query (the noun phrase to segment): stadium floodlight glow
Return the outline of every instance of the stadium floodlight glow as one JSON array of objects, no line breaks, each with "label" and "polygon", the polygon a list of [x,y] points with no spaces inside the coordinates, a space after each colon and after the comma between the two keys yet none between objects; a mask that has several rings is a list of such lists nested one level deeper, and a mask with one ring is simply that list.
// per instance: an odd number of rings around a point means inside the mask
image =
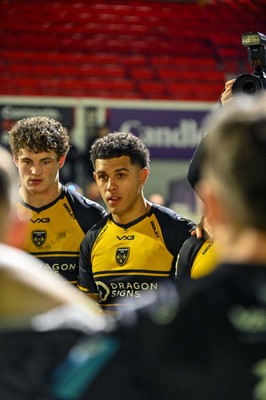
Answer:
[{"label": "stadium floodlight glow", "polygon": [[253,46],[266,45],[266,36],[263,34],[259,32],[247,32],[242,35],[242,45],[245,46]]}]

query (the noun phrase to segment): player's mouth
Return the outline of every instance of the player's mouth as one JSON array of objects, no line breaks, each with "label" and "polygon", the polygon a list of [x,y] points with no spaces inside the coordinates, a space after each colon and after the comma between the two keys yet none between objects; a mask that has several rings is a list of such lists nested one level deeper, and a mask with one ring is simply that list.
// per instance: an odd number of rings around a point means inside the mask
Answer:
[{"label": "player's mouth", "polygon": [[42,183],[42,180],[40,179],[29,179],[29,184],[35,186],[36,186]]},{"label": "player's mouth", "polygon": [[113,196],[107,198],[107,202],[109,206],[113,207],[119,204],[121,200],[121,197]]}]

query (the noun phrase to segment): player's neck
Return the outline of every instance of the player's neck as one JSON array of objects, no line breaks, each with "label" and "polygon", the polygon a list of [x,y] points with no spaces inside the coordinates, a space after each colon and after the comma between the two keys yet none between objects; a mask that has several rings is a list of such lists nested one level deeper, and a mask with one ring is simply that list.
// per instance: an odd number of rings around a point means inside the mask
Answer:
[{"label": "player's neck", "polygon": [[135,203],[131,210],[128,210],[124,213],[117,213],[119,214],[112,213],[112,217],[115,222],[119,224],[125,225],[128,224],[144,215],[149,211],[151,207],[151,203],[146,200],[146,199],[142,198],[137,204]]},{"label": "player's neck", "polygon": [[[221,239],[220,247],[221,253],[221,258],[223,261],[237,263],[243,263],[266,264],[266,233],[263,233],[250,228],[251,229],[245,229],[245,231],[239,232],[237,236],[230,238],[232,239],[227,241]],[[216,241],[219,247],[219,240]]]},{"label": "player's neck", "polygon": [[53,186],[49,188],[49,189],[42,192],[36,193],[35,191],[34,193],[21,186],[19,190],[19,193],[24,202],[28,204],[33,207],[38,208],[42,207],[52,202],[60,195],[62,188],[61,184],[58,182]]}]

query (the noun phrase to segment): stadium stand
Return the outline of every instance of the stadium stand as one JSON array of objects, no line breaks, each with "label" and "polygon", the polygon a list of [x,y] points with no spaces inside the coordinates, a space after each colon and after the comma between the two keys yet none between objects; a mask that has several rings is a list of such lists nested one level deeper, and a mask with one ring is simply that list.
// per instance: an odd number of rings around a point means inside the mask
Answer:
[{"label": "stadium stand", "polygon": [[224,85],[224,81],[241,73],[251,73],[252,69],[248,64],[246,49],[241,44],[241,34],[248,31],[263,31],[265,27],[265,6],[263,1],[200,1],[196,2],[150,1],[79,0],[68,2],[61,0],[41,0],[34,2],[30,0],[0,0],[1,24],[0,29],[2,41],[0,52],[0,95],[103,97],[110,98],[216,101]]}]

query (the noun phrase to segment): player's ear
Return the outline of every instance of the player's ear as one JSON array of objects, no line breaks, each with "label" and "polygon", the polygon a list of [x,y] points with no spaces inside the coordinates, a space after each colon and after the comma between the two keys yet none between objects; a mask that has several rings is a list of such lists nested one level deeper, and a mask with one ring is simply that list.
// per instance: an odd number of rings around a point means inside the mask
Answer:
[{"label": "player's ear", "polygon": [[64,155],[60,157],[59,160],[59,168],[61,169],[65,163],[66,157],[66,155]]},{"label": "player's ear", "polygon": [[18,166],[18,158],[14,155],[12,156],[13,160],[13,161],[17,168]]},{"label": "player's ear", "polygon": [[224,222],[226,211],[221,200],[221,195],[220,197],[219,192],[213,184],[213,182],[205,181],[201,181],[199,187],[200,192],[203,200],[206,212],[206,215],[211,217],[212,224],[217,226],[219,224]]},{"label": "player's ear", "polygon": [[149,173],[149,172],[148,168],[145,167],[141,169],[139,173],[139,182],[142,187],[145,183],[148,177]]}]

